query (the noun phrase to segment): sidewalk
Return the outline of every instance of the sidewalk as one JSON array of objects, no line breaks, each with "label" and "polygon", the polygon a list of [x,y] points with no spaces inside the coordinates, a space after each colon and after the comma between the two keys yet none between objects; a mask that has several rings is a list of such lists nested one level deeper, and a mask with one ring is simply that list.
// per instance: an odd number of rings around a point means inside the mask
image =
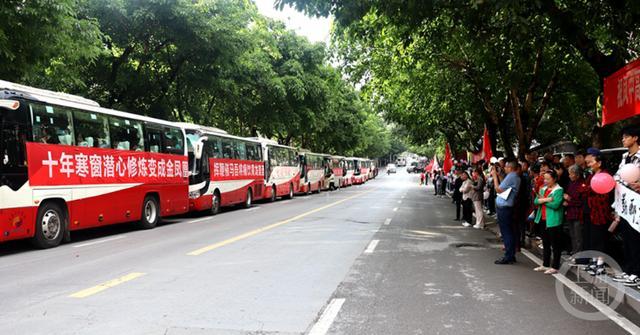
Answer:
[{"label": "sidewalk", "polygon": [[[577,265],[570,266],[570,280],[579,285],[604,285],[608,290],[610,296],[616,296],[620,290],[624,294],[623,303],[633,309],[636,313],[640,314],[640,290],[634,287],[628,287],[613,281],[610,274],[601,276],[592,276],[583,270],[583,266]],[[485,214],[486,230],[490,231],[498,238],[501,244],[501,236],[499,227],[495,218]],[[543,256],[542,249],[538,248],[536,243],[524,243],[530,247],[523,248],[541,260]],[[562,259],[563,263],[569,262],[570,256],[563,254]],[[591,290],[592,296],[597,299],[595,295],[597,291]],[[452,205],[452,210],[456,209]],[[608,269],[609,273],[612,270]],[[521,254],[520,257],[525,256]]]}]

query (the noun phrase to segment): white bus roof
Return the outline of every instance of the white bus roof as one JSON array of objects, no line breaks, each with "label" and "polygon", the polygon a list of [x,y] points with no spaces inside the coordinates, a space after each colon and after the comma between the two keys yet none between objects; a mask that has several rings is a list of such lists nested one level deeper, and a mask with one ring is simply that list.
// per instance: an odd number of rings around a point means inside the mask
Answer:
[{"label": "white bus roof", "polygon": [[4,89],[7,93],[22,97],[28,100],[36,101],[72,108],[115,116],[169,126],[176,127],[176,124],[172,122],[145,116],[115,110],[101,107],[97,102],[77,96],[68,94],[49,91],[12,83],[0,80],[0,92],[4,86],[8,88]]},{"label": "white bus roof", "polygon": [[207,126],[204,126],[191,123],[183,122],[175,122],[175,124],[182,128],[192,130],[196,130],[207,133],[213,133],[217,134],[220,133],[224,134],[228,134],[229,133],[224,130],[219,128]]},{"label": "white bus roof", "polygon": [[213,135],[228,138],[230,138],[256,143],[258,144],[261,143],[253,138],[248,138],[234,135],[230,134],[223,130],[218,128],[198,125],[190,123],[180,122],[174,123],[185,130],[195,130],[208,135]]},{"label": "white bus roof", "polygon": [[299,152],[299,154],[304,155],[308,155],[306,154],[319,156],[326,157],[330,157],[330,155],[321,153],[317,153],[309,151],[310,150],[301,149]]},{"label": "white bus roof", "polygon": [[22,95],[26,98],[37,100],[41,100],[46,97],[69,101],[92,106],[100,106],[97,102],[80,96],[64,93],[51,91],[14,83],[6,81],[0,80],[0,90],[4,91],[8,94]]},{"label": "white bus roof", "polygon": [[277,147],[287,148],[295,150],[299,150],[297,148],[285,145],[280,144],[276,141],[267,138],[259,137],[250,137],[249,139],[260,142],[261,143],[266,145],[279,146]]}]

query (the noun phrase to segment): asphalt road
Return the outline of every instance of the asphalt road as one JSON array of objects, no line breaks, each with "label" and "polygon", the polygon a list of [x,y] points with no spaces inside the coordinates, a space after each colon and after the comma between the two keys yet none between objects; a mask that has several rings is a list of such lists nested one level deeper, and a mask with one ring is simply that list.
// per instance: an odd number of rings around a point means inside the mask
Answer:
[{"label": "asphalt road", "polygon": [[569,314],[558,303],[552,278],[530,271],[535,265],[521,256],[517,265],[497,266],[492,263],[501,253],[490,232],[459,227],[452,219],[450,201],[433,197],[431,189],[418,186],[418,177],[401,171],[395,175],[381,177],[364,185],[271,203],[261,203],[248,210],[232,209],[213,217],[191,216],[171,219],[155,229],[143,231],[124,225],[81,232],[72,235],[73,242],[48,250],[32,250],[26,243],[14,242],[0,245],[0,334],[280,334],[323,333],[322,325],[332,334],[626,334],[624,330],[611,321],[583,321]]}]

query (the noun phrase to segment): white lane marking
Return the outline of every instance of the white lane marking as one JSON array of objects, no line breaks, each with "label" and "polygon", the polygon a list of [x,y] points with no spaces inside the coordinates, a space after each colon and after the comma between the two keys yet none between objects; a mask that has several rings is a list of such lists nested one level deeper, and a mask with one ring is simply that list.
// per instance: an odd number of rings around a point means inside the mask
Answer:
[{"label": "white lane marking", "polygon": [[118,236],[101,240],[77,245],[73,245],[72,247],[74,248],[78,248],[103,243],[112,241],[124,238],[127,236],[125,235],[121,235],[123,236]]},{"label": "white lane marking", "polygon": [[397,212],[398,208],[399,207],[396,207],[392,209],[394,210],[392,211]]},{"label": "white lane marking", "polygon": [[397,203],[400,204],[402,203],[402,200],[398,200]]},{"label": "white lane marking", "polygon": [[[593,296],[583,288],[577,285],[577,284],[570,280],[562,274],[559,273],[552,276],[577,294],[585,301],[590,303],[595,308],[623,329],[631,334],[640,334],[640,328],[629,320],[612,309],[607,305],[596,299],[593,299]],[[537,265],[541,267],[542,262],[539,258],[528,251],[523,249],[521,252]]]},{"label": "white lane marking", "polygon": [[392,219],[391,218],[387,218],[384,223],[384,225],[389,225]]},{"label": "white lane marking", "polygon": [[245,210],[247,211],[251,211],[256,210],[261,208],[257,206],[253,207],[252,207],[248,209]]},{"label": "white lane marking", "polygon": [[197,220],[192,220],[187,222],[188,224],[200,222],[209,220],[213,219],[210,217],[204,217],[206,218],[195,219]]},{"label": "white lane marking", "polygon": [[372,254],[379,242],[379,240],[372,240],[366,249],[365,249],[364,253],[367,254]]},{"label": "white lane marking", "polygon": [[344,297],[339,299],[333,299],[327,306],[321,315],[317,322],[311,329],[307,335],[325,335],[334,321],[345,301]]}]

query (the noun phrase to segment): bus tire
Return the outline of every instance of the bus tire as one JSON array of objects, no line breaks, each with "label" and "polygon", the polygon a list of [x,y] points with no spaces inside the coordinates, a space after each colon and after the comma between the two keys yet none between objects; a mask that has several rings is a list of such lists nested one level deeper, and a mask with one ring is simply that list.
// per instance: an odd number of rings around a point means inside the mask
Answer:
[{"label": "bus tire", "polygon": [[160,207],[158,201],[156,197],[152,195],[147,195],[144,199],[142,206],[142,210],[140,222],[140,226],[144,229],[152,229],[157,225],[160,220]]},{"label": "bus tire", "polygon": [[212,215],[216,215],[220,212],[221,202],[221,197],[219,191],[216,190],[214,193],[212,201],[211,213]]},{"label": "bus tire", "polygon": [[243,206],[245,208],[250,208],[252,205],[253,198],[252,195],[252,191],[250,187],[247,192],[246,198],[244,203]]},{"label": "bus tire", "polygon": [[273,185],[272,188],[271,196],[270,198],[270,202],[275,202],[277,197],[277,190],[275,185]]},{"label": "bus tire", "polygon": [[294,191],[293,184],[290,183],[289,192],[286,197],[288,198],[286,199],[293,199],[294,195]]},{"label": "bus tire", "polygon": [[41,249],[45,249],[55,247],[59,245],[64,237],[67,217],[67,213],[58,203],[51,201],[46,201],[38,209],[37,219],[35,229],[35,234],[31,241],[34,246]]}]

